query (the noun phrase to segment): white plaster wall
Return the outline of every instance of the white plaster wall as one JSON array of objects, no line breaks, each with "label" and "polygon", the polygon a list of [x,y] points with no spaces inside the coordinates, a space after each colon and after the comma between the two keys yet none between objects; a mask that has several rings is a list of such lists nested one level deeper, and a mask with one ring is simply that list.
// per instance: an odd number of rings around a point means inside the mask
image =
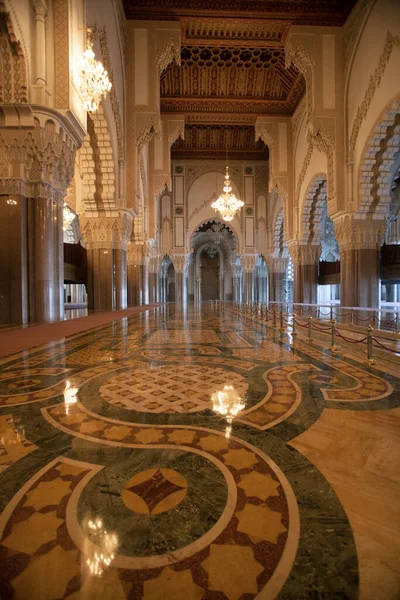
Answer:
[{"label": "white plaster wall", "polygon": [[[383,51],[388,31],[395,36],[400,36],[400,6],[398,0],[377,0],[369,15],[359,41],[350,69],[345,102],[347,106],[346,118],[347,142],[349,141],[353,125],[358,109],[366,98],[366,94],[371,78],[379,64]],[[400,47],[395,45],[380,82],[376,88],[367,112],[361,124],[355,148],[354,160],[353,197],[357,199],[359,182],[359,169],[366,143],[372,132],[382,112],[391,100],[400,95]]]}]

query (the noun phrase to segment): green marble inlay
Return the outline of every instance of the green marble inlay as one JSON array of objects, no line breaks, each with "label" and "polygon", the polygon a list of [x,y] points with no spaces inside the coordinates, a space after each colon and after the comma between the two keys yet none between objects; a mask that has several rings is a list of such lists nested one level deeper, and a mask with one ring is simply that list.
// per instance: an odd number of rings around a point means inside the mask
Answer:
[{"label": "green marble inlay", "polygon": [[[101,518],[106,530],[117,534],[119,541],[118,553],[129,556],[147,556],[163,554],[182,548],[198,539],[213,527],[220,517],[226,505],[228,491],[225,479],[218,467],[202,456],[191,452],[145,449],[147,450],[133,450],[117,465],[108,465],[91,480],[82,493],[78,506],[78,519],[82,523],[88,518]],[[176,471],[185,477],[188,484],[187,493],[183,501],[170,510],[159,514],[147,515],[136,513],[128,509],[121,497],[122,490],[133,475],[154,468],[164,468]]]}]

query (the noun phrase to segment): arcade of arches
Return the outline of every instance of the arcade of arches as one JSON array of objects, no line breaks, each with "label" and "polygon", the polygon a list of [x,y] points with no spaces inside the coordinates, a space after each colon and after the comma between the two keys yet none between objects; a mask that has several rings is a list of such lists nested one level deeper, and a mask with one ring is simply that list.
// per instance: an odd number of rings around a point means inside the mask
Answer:
[{"label": "arcade of arches", "polygon": [[[337,598],[394,600],[400,595],[399,476],[400,387],[398,354],[378,352],[373,366],[350,343],[336,356],[322,339],[307,344],[300,330],[298,339],[233,311],[237,303],[299,303],[400,311],[400,9],[396,0],[0,0],[0,511],[0,599],[43,600],[102,598],[148,600],[223,600]],[[79,67],[90,26],[95,56],[106,68],[112,87],[93,112],[85,110]],[[211,206],[221,193],[228,165],[234,194],[245,204],[228,223]],[[234,423],[222,406],[228,399],[235,408]]]}]

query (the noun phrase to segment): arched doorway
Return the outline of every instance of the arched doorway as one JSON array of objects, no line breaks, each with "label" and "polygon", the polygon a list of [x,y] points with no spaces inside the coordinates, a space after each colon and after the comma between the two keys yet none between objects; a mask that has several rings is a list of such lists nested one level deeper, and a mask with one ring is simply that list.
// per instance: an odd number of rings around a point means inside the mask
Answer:
[{"label": "arched doorway", "polygon": [[173,264],[169,256],[165,256],[162,261],[160,267],[161,296],[161,300],[164,302],[175,302],[175,269]]},{"label": "arched doorway", "polygon": [[200,256],[200,292],[202,301],[214,300],[218,300],[220,296],[220,256],[218,248],[214,245],[210,245],[210,246],[202,250]]},{"label": "arched doorway", "polygon": [[189,287],[193,287],[195,301],[199,302],[211,300],[233,300],[233,269],[237,259],[236,247],[237,241],[235,234],[225,223],[215,220],[210,220],[200,225],[192,235],[191,243],[193,251],[192,260],[193,267],[188,274],[194,280],[189,282]]}]

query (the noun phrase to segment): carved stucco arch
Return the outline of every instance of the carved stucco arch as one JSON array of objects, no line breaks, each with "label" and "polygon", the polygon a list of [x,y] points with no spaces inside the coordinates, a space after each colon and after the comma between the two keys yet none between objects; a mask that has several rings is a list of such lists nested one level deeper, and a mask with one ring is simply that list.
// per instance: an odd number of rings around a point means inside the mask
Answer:
[{"label": "carved stucco arch", "polygon": [[381,114],[370,134],[365,145],[359,170],[359,205],[356,210],[357,218],[373,217],[382,219],[386,218],[391,199],[391,185],[395,172],[400,145],[400,97],[397,97]]},{"label": "carved stucco arch", "polygon": [[208,223],[212,223],[214,222],[218,224],[225,225],[232,233],[235,239],[236,247],[236,252],[239,252],[240,242],[240,238],[236,229],[232,224],[232,222],[227,223],[218,217],[212,218],[204,219],[197,223],[192,229],[190,233],[190,248],[192,248],[192,240],[194,236],[200,228],[204,225]]},{"label": "carved stucco arch", "polygon": [[325,173],[318,173],[312,177],[307,189],[302,207],[300,227],[300,231],[301,241],[307,244],[319,244],[321,240],[323,220],[324,205],[327,200],[327,179]]},{"label": "carved stucco arch", "polygon": [[4,25],[4,30],[0,36],[0,103],[27,103],[29,99],[28,96],[28,84],[27,67],[25,55],[23,51],[21,42],[17,39],[10,14],[7,10],[4,2],[0,0],[0,20]]},{"label": "carved stucco arch", "polygon": [[80,152],[80,171],[83,181],[83,200],[85,209],[90,211],[111,209],[116,208],[115,201],[115,169],[114,160],[110,136],[107,124],[102,107],[100,106],[97,112],[92,115],[88,115],[87,126],[87,134],[84,138]]},{"label": "carved stucco arch", "polygon": [[273,233],[273,253],[274,257],[283,257],[288,255],[287,245],[284,240],[284,212],[282,207],[277,216],[274,224]]}]

